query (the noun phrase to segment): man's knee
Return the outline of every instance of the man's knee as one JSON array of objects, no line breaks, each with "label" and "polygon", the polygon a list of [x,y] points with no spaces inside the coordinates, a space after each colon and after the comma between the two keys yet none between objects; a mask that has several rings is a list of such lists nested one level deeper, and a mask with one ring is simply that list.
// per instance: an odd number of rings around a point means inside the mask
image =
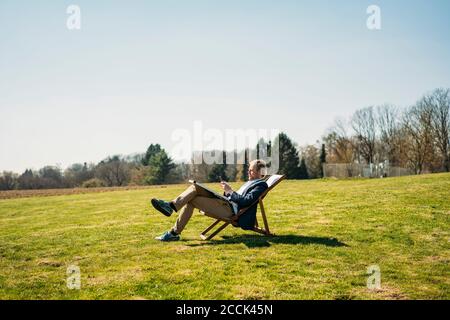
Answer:
[{"label": "man's knee", "polygon": [[189,188],[191,188],[191,190],[196,191],[194,192],[198,193],[200,189],[196,184],[192,184]]},{"label": "man's knee", "polygon": [[197,196],[193,198],[185,205],[188,205],[192,207],[192,208],[196,208],[199,209],[198,203],[197,199],[198,201],[198,196]]},{"label": "man's knee", "polygon": [[195,184],[190,185],[188,188],[187,187],[183,193],[184,194],[189,194],[193,193],[197,194],[198,190]]}]

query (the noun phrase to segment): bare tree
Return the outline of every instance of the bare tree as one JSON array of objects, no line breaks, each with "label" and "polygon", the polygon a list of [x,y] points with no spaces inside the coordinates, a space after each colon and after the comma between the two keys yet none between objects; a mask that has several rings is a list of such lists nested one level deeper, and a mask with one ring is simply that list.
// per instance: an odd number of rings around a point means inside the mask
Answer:
[{"label": "bare tree", "polygon": [[352,127],[355,132],[358,145],[358,152],[364,159],[368,163],[373,163],[374,161],[376,141],[376,128],[374,111],[374,107],[368,107],[356,111],[351,119],[351,123]]},{"label": "bare tree", "polygon": [[430,160],[432,160],[434,151],[433,148],[432,125],[432,110],[424,97],[408,110],[405,112],[403,120],[405,132],[408,136],[408,141],[409,147],[408,154],[408,158],[410,165],[417,174],[423,173],[429,166]]},{"label": "bare tree", "polygon": [[450,139],[449,135],[450,127],[450,89],[437,89],[430,94],[424,97],[424,101],[431,110],[432,130],[435,143],[441,155],[441,168],[448,172],[450,171],[450,156],[449,149]]},{"label": "bare tree", "polygon": [[40,188],[45,189],[61,188],[64,187],[63,180],[63,178],[60,167],[50,166],[46,166],[42,168],[39,171],[38,179],[39,179]]},{"label": "bare tree", "polygon": [[64,179],[66,187],[77,187],[81,186],[84,182],[94,178],[94,173],[95,165],[91,164],[83,163],[85,164],[76,163],[68,167],[64,172]]},{"label": "bare tree", "polygon": [[[209,172],[209,165],[204,162],[203,159],[203,152],[199,151],[194,151],[194,153],[192,154],[190,167],[192,179],[203,182],[207,180]],[[201,162],[199,162],[199,157],[201,160]]]},{"label": "bare tree", "polygon": [[30,169],[26,169],[19,177],[18,180],[18,189],[26,190],[27,189],[37,189],[41,188],[40,181],[38,174]]},{"label": "bare tree", "polygon": [[109,186],[121,186],[126,185],[129,181],[131,177],[130,167],[129,164],[118,156],[114,156],[100,162],[97,166],[95,173],[96,177],[102,180]]},{"label": "bare tree", "polygon": [[346,122],[340,119],[336,119],[333,126],[329,130],[328,134],[323,138],[327,151],[329,162],[336,163],[350,163],[354,161],[355,152],[354,151],[355,144],[351,137],[349,136]]},{"label": "bare tree", "polygon": [[379,160],[386,159],[392,164],[400,164],[403,144],[401,142],[401,133],[400,112],[396,106],[385,104],[376,108],[376,123],[378,130],[380,147],[378,149],[379,154]]},{"label": "bare tree", "polygon": [[320,148],[314,145],[307,145],[300,148],[301,157],[305,160],[305,162],[307,169],[309,178],[320,178],[321,176],[321,170],[322,164],[320,158]]},{"label": "bare tree", "polygon": [[16,188],[17,187],[17,183],[18,175],[12,172],[9,172],[5,171],[1,174],[0,175],[0,190],[12,190]]}]

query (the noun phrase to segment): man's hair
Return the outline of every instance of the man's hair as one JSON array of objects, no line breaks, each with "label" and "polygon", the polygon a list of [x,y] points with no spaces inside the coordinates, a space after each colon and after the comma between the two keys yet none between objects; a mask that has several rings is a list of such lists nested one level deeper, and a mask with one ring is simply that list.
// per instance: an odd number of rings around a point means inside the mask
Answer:
[{"label": "man's hair", "polygon": [[266,167],[266,162],[262,160],[258,159],[251,161],[249,165],[251,166],[249,167],[255,167],[256,171],[260,172],[262,175],[266,175],[266,174],[265,170],[262,171],[263,168],[264,170],[267,166]]}]

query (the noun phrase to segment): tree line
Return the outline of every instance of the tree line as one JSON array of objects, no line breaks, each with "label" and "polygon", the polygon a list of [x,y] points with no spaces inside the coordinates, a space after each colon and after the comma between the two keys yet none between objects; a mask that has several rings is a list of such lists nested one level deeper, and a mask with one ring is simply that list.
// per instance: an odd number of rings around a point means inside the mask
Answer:
[{"label": "tree line", "polygon": [[357,110],[349,119],[336,120],[320,141],[310,145],[299,146],[285,133],[280,133],[274,140],[259,144],[252,150],[233,151],[235,160],[238,156],[243,156],[244,160],[242,164],[226,164],[226,159],[231,153],[219,150],[207,151],[213,153],[222,153],[223,163],[210,165],[191,162],[175,163],[168,153],[158,144],[151,144],[145,152],[126,156],[116,155],[110,156],[96,164],[92,163],[74,164],[64,170],[55,166],[46,166],[38,170],[27,169],[21,174],[3,171],[0,175],[0,190],[69,188],[80,187],[102,187],[167,184],[184,182],[192,178],[201,181],[215,182],[220,180],[235,181],[245,181],[247,177],[249,154],[255,151],[257,156],[263,151],[258,149],[260,145],[266,145],[270,155],[272,143],[277,145],[279,152],[279,173],[284,174],[290,179],[310,179],[323,177],[323,163],[353,163],[368,164],[388,161],[390,165],[408,168],[418,173],[450,171],[450,141],[449,137],[450,125],[450,89],[437,89],[420,98],[415,105],[403,109],[393,105],[372,106]]},{"label": "tree line", "polygon": [[386,161],[391,165],[410,169],[417,174],[439,172],[449,172],[450,168],[449,138],[450,124],[450,89],[437,89],[420,98],[413,106],[402,108],[389,104],[367,107],[356,111],[348,120],[337,120],[323,139],[328,155],[327,161],[331,163],[380,163]]},{"label": "tree line", "polygon": [[[68,188],[81,187],[85,188],[104,187],[153,185],[180,183],[192,178],[200,181],[217,182],[221,180],[234,181],[244,181],[248,178],[247,173],[250,153],[255,151],[258,156],[257,146],[251,150],[227,152],[218,150],[206,151],[211,156],[218,153],[222,155],[222,162],[209,165],[205,163],[195,164],[193,159],[188,163],[175,163],[166,151],[158,144],[151,144],[144,153],[125,156],[118,155],[110,156],[96,164],[92,163],[74,164],[63,170],[55,166],[46,166],[38,170],[27,169],[20,175],[13,172],[3,172],[0,176],[0,190],[15,190]],[[304,160],[300,161],[299,153],[296,146],[286,134],[281,133],[275,140],[280,142],[282,156],[280,160],[280,171],[286,173],[291,178],[309,178]],[[245,155],[243,164],[227,164],[227,158],[232,152],[236,160],[240,154]]]}]

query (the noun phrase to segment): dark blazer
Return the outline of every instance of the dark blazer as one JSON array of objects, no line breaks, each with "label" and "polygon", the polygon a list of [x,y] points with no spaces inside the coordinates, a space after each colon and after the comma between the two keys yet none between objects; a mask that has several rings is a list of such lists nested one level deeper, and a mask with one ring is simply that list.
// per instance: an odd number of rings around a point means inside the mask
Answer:
[{"label": "dark blazer", "polygon": [[245,208],[253,204],[246,212],[239,217],[238,222],[239,227],[245,230],[250,230],[254,228],[256,219],[257,203],[258,198],[269,188],[266,182],[262,180],[258,180],[253,184],[249,185],[243,192],[242,195],[238,194],[237,192],[233,192],[230,196],[230,200],[238,205],[238,211],[243,208]]}]

